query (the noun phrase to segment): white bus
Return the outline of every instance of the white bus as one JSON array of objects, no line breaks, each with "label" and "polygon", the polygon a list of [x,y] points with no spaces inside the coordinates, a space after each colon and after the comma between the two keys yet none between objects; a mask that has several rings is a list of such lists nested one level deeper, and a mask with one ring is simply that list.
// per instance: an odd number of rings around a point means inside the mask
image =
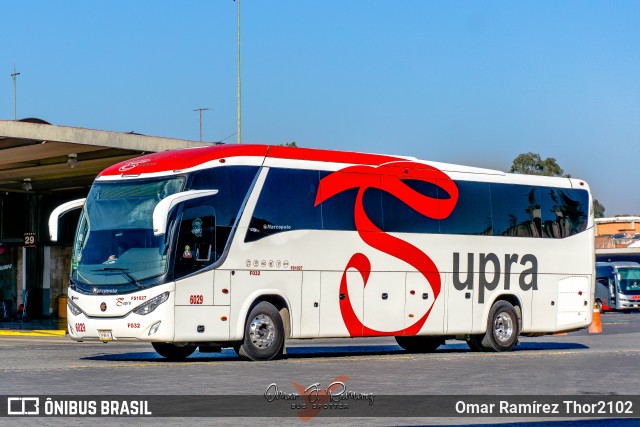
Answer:
[{"label": "white bus", "polygon": [[232,346],[243,359],[267,360],[285,352],[286,339],[334,337],[391,336],[407,351],[433,351],[447,339],[463,339],[476,351],[508,351],[516,345],[520,335],[532,336],[579,329],[591,324],[594,296],[594,225],[589,186],[582,180],[508,174],[498,171],[423,161],[404,157],[260,145],[220,145],[151,154],[109,167],[97,177],[86,199],[63,204],[50,215],[51,240],[56,240],[58,217],[70,209],[83,207],[74,242],[68,300],[68,329],[72,340],[149,341],[160,355],[174,359],[186,358],[198,348],[204,352]]},{"label": "white bus", "polygon": [[596,262],[595,305],[601,312],[619,310],[627,312],[633,310],[640,310],[640,264],[635,262],[623,261],[614,261],[612,262]]}]

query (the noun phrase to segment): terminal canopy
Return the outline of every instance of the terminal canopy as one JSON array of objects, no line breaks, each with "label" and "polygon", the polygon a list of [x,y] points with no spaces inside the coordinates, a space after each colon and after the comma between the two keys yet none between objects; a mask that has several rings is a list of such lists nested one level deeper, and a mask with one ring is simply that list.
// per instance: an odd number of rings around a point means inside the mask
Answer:
[{"label": "terminal canopy", "polygon": [[99,172],[111,165],[147,153],[201,145],[198,142],[148,136],[134,133],[123,133],[52,125],[40,119],[25,119],[18,121],[0,121],[0,191],[7,192],[55,193],[67,190],[75,190],[89,187]]}]

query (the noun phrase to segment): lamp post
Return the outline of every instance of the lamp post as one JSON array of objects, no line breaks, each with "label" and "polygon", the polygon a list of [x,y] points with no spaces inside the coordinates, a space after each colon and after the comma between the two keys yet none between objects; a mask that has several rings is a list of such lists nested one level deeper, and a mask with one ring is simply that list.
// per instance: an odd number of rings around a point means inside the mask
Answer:
[{"label": "lamp post", "polygon": [[241,83],[240,52],[240,0],[236,0],[237,2],[237,133],[237,143],[240,144],[241,142]]},{"label": "lamp post", "polygon": [[17,118],[17,76],[21,75],[19,74],[21,73],[16,72],[16,68],[14,63],[14,71],[11,75],[14,85],[14,122]]},{"label": "lamp post", "polygon": [[206,111],[210,109],[208,108],[199,108],[194,110],[199,112],[200,124],[200,141],[202,144],[202,111]]}]

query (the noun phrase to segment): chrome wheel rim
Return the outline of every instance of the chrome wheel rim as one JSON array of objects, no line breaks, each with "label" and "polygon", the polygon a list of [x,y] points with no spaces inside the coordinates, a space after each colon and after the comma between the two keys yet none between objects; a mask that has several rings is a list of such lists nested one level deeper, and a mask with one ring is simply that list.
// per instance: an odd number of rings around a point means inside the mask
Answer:
[{"label": "chrome wheel rim", "polygon": [[498,341],[503,342],[509,341],[513,334],[513,319],[507,314],[503,312],[498,315],[495,319],[494,324],[494,335]]},{"label": "chrome wheel rim", "polygon": [[256,348],[263,349],[270,347],[272,345],[275,338],[275,326],[271,318],[263,314],[259,314],[251,320],[249,331],[250,339],[252,343]]}]

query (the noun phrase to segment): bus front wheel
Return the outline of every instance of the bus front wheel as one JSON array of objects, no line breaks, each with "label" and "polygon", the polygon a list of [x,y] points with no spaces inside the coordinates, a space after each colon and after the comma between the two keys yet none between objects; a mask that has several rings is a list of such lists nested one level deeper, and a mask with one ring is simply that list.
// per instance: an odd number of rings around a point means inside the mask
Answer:
[{"label": "bus front wheel", "polygon": [[245,327],[244,339],[237,349],[238,354],[243,360],[262,361],[270,360],[275,357],[282,351],[284,343],[284,327],[283,322],[278,311],[273,305],[266,301],[262,301],[255,306],[250,312]]},{"label": "bus front wheel", "polygon": [[507,301],[499,300],[494,303],[489,313],[486,333],[475,338],[474,346],[470,345],[473,350],[476,345],[483,347],[484,351],[495,352],[499,352],[510,351],[517,344],[519,333],[519,325],[517,313],[513,305]]},{"label": "bus front wheel", "polygon": [[185,345],[179,346],[175,344],[169,343],[152,342],[152,345],[156,352],[162,356],[170,360],[179,360],[184,359],[192,354],[196,349],[196,345]]}]

